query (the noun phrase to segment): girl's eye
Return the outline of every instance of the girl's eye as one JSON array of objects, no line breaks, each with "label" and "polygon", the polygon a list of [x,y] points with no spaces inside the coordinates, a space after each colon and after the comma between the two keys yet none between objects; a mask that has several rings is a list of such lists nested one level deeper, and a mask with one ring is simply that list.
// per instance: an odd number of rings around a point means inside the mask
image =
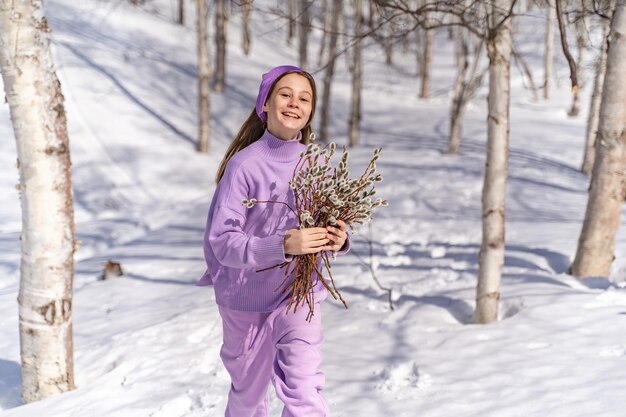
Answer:
[{"label": "girl's eye", "polygon": [[305,98],[301,98],[301,101],[305,102],[309,102],[309,99]]},{"label": "girl's eye", "polygon": [[289,96],[289,94],[285,93],[283,93],[279,94],[283,97],[288,98]]}]

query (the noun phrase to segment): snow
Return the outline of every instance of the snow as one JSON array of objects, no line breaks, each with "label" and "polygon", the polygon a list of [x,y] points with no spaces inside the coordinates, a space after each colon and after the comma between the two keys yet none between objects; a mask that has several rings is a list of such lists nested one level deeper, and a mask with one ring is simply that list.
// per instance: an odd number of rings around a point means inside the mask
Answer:
[{"label": "snow", "polygon": [[[445,155],[450,91],[454,73],[451,44],[443,31],[435,37],[432,100],[418,100],[413,54],[396,51],[394,67],[386,67],[380,47],[370,42],[365,50],[365,80],[362,146],[349,152],[353,173],[365,167],[374,147],[384,147],[378,166],[384,177],[377,193],[391,203],[378,211],[371,226],[354,231],[352,254],[337,259],[332,270],[349,309],[329,300],[324,303],[326,396],[333,416],[572,416],[622,416],[626,401],[626,233],[623,220],[611,276],[580,281],[565,274],[574,254],[587,199],[588,178],[579,172],[584,144],[585,114],[573,120],[565,115],[571,101],[564,58],[556,57],[557,82],[551,100],[533,102],[518,70],[512,67],[511,145],[506,214],[507,242],[498,323],[474,325],[472,319],[481,235],[480,203],[485,149],[485,88],[480,91],[467,110],[460,156]],[[219,359],[221,328],[212,290],[193,285],[203,271],[202,236],[216,169],[227,145],[253,105],[260,74],[273,65],[297,62],[297,50],[285,45],[285,22],[270,13],[275,2],[255,2],[252,53],[244,57],[239,45],[239,18],[231,19],[227,88],[223,95],[212,94],[213,128],[210,154],[202,156],[194,151],[196,112],[195,48],[192,9],[184,27],[173,24],[173,1],[153,0],[140,9],[125,2],[48,0],[45,8],[53,30],[53,52],[66,100],[72,150],[78,240],[74,304],[74,327],[76,390],[35,403],[21,405],[17,306],[20,216],[16,154],[7,105],[0,107],[0,164],[3,168],[0,184],[0,340],[0,414],[4,417],[58,416],[193,417],[222,415],[230,380]],[[344,144],[351,82],[343,56],[339,60],[333,92],[333,139]],[[537,79],[541,79],[543,21],[528,15],[520,23],[517,41]],[[96,279],[109,258],[121,263],[126,275],[106,282]],[[387,293],[376,286],[370,272],[370,262],[381,284],[392,289],[394,310],[390,310]],[[310,54],[316,58],[319,32],[313,32]],[[272,415],[279,416],[282,405],[272,396]],[[587,82],[582,109],[586,108],[592,82]],[[314,72],[321,90],[322,70]]]}]

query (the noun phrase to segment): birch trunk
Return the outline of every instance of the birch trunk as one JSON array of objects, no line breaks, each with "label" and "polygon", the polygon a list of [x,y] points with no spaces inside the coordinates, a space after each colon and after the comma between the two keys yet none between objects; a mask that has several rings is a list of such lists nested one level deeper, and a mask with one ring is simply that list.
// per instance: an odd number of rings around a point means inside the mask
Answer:
[{"label": "birch trunk", "polygon": [[209,86],[211,73],[208,46],[208,36],[207,31],[208,11],[207,0],[196,0],[197,4],[197,33],[198,39],[197,43],[198,47],[198,139],[197,151],[207,153],[209,149],[210,135],[210,95]]},{"label": "birch trunk", "polygon": [[580,17],[575,23],[575,28],[577,48],[577,53],[576,69],[578,85],[573,95],[573,99],[571,107],[568,113],[569,117],[577,117],[580,112],[580,93],[585,84],[584,73],[584,61],[588,45],[587,36],[587,23],[585,17]]},{"label": "birch trunk", "polygon": [[611,87],[603,89],[598,133],[596,139],[596,156],[591,181],[586,212],[575,258],[571,268],[571,274],[581,278],[596,276],[609,276],[614,258],[615,235],[620,224],[620,213],[625,199],[626,189],[626,80],[626,9],[625,2],[619,1],[613,16],[607,60],[605,85]]},{"label": "birch trunk", "polygon": [[248,56],[250,52],[251,39],[250,30],[250,17],[252,10],[252,0],[244,0],[241,5],[242,11],[242,46],[244,54]]},{"label": "birch trunk", "polygon": [[553,75],[553,66],[554,44],[554,22],[556,18],[555,0],[547,0],[546,32],[545,43],[544,66],[544,99],[549,99],[550,95],[551,83]]},{"label": "birch trunk", "polygon": [[[430,98],[430,74],[432,51],[432,46],[433,30],[424,30],[423,54],[421,76],[421,85],[419,97],[422,98]],[[427,19],[427,16],[424,18]]]},{"label": "birch trunk", "polygon": [[227,0],[215,0],[215,27],[216,31],[215,35],[216,49],[215,80],[214,90],[219,93],[224,92],[226,73],[226,58],[227,36],[226,32],[227,28]]},{"label": "birch trunk", "polygon": [[457,67],[457,75],[454,90],[454,97],[452,103],[450,122],[450,130],[448,154],[457,154],[459,150],[462,131],[462,122],[465,108],[464,101],[464,93],[466,86],[465,82],[468,63],[468,57],[467,32],[457,26],[455,40],[455,59]]},{"label": "birch trunk", "polygon": [[328,29],[328,17],[327,19],[328,11],[328,0],[323,0],[322,5],[320,19],[322,26],[322,37],[320,41],[320,44],[318,52],[318,66],[322,67],[322,61],[324,56],[325,48],[327,43]]},{"label": "birch trunk", "polygon": [[186,0],[178,0],[178,6],[176,19],[176,23],[182,25],[184,25],[184,1]]},{"label": "birch trunk", "polygon": [[309,0],[300,0],[299,2],[300,8],[299,12],[300,15],[298,20],[299,38],[299,67],[306,70],[308,67],[308,38],[310,22],[310,6],[311,4]]},{"label": "birch trunk", "polygon": [[287,45],[291,45],[293,37],[294,37],[296,28],[295,9],[294,4],[295,0],[287,0],[288,16],[288,22],[287,41]]},{"label": "birch trunk", "polygon": [[512,0],[495,0],[491,8],[490,24],[492,28],[498,27],[492,37],[487,40],[487,51],[489,59],[488,125],[487,152],[482,196],[483,234],[480,252],[475,319],[479,323],[487,323],[497,320],[501,277],[504,260],[505,238],[505,195],[508,167],[509,129],[510,75],[511,41],[511,17],[504,14],[510,9]]},{"label": "birch trunk", "polygon": [[607,40],[608,32],[608,25],[605,24],[603,38],[605,41],[602,46],[596,64],[596,72],[592,96],[590,102],[590,109],[588,114],[584,156],[581,171],[587,175],[591,175],[593,168],[595,156],[595,141],[598,129],[599,121],[600,108],[606,70],[607,52],[608,44]]},{"label": "birch trunk", "polygon": [[351,107],[348,130],[348,146],[353,147],[359,145],[359,137],[361,114],[361,101],[362,79],[361,41],[362,9],[362,5],[360,0],[354,1],[354,13],[355,17],[354,30],[353,63],[352,82],[352,92]]},{"label": "birch trunk", "polygon": [[335,58],[337,51],[336,47],[338,34],[339,18],[342,8],[342,0],[334,0],[332,8],[331,24],[330,28],[331,32],[329,39],[328,56],[328,60],[325,71],[323,86],[323,90],[321,108],[321,116],[319,132],[320,137],[323,142],[328,142],[328,130],[330,107],[330,100],[332,80],[334,74]]},{"label": "birch trunk", "polygon": [[74,388],[72,318],[72,288],[74,269],[75,235],[71,178],[71,161],[63,94],[55,70],[49,46],[50,29],[45,18],[42,0],[0,2],[0,67],[17,145],[19,165],[22,212],[21,257],[21,275],[18,301],[22,380],[22,400],[26,403],[42,399]]}]

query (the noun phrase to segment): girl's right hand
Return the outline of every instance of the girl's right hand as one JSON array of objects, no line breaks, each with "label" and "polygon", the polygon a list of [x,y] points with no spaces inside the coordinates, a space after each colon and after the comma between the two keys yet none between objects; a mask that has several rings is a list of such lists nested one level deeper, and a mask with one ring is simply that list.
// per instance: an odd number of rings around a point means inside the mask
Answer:
[{"label": "girl's right hand", "polygon": [[329,241],[327,237],[328,232],[325,228],[313,227],[314,228],[296,229],[291,229],[286,232],[283,245],[285,254],[292,255],[299,255],[316,253],[321,251],[322,249]]}]

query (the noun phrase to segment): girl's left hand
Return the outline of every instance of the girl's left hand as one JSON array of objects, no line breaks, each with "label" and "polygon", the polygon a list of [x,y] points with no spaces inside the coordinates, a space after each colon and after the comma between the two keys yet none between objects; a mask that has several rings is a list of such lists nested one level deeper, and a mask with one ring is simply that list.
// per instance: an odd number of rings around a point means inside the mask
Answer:
[{"label": "girl's left hand", "polygon": [[341,220],[337,220],[337,227],[331,226],[327,226],[326,228],[328,232],[325,238],[329,239],[329,243],[321,249],[323,250],[332,251],[339,251],[343,246],[347,238],[346,227],[346,223]]}]

